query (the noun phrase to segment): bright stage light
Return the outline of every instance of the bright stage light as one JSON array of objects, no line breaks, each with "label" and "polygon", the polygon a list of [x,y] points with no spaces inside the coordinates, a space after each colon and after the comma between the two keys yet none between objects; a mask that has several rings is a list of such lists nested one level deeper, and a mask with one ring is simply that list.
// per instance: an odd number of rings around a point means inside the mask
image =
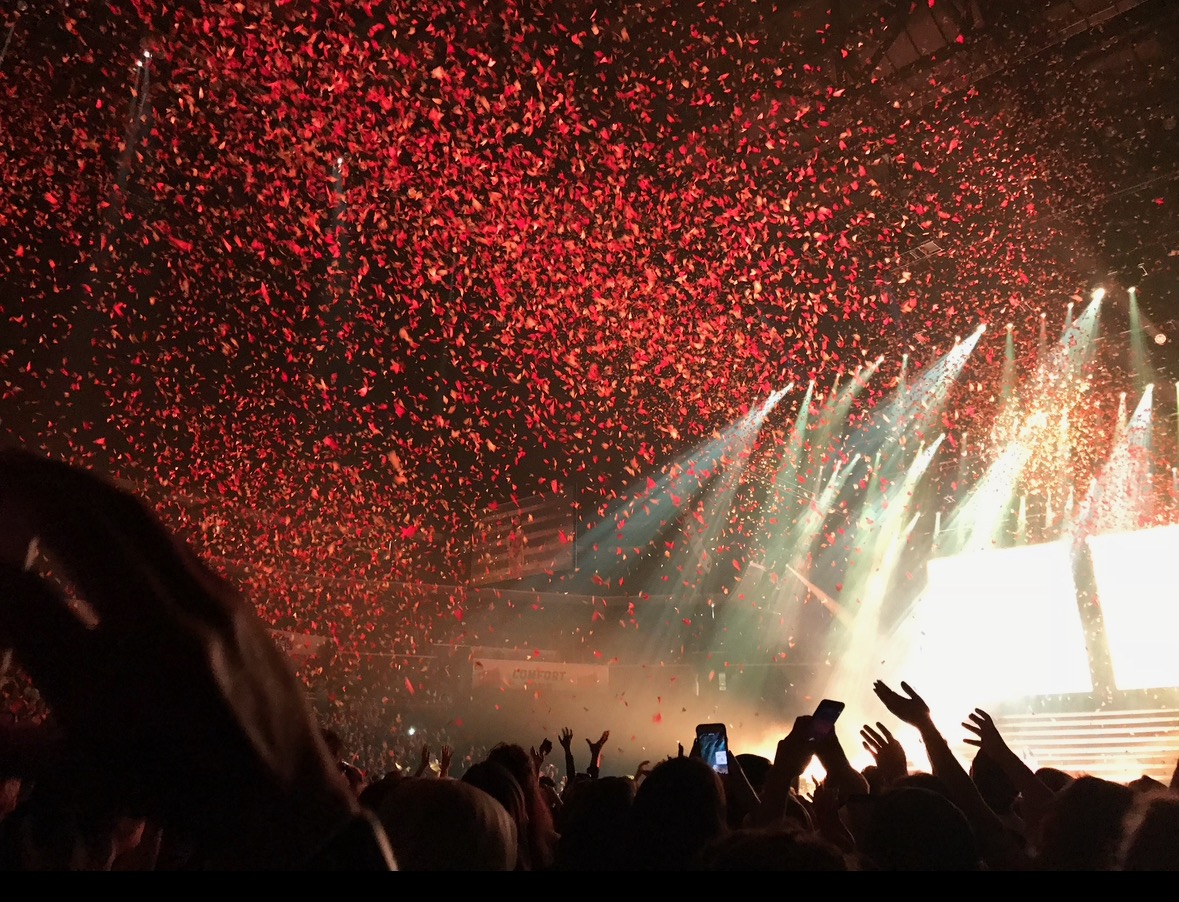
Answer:
[{"label": "bright stage light", "polygon": [[1149,530],[1093,536],[1088,539],[1116,685],[1119,690],[1147,689],[1179,685],[1179,656],[1174,655],[1173,638],[1179,628],[1179,607],[1173,604],[1173,577],[1168,568],[1158,563],[1174,559],[1179,550],[1179,526],[1168,526]]},{"label": "bright stage light", "polygon": [[1155,344],[1162,345],[1167,342],[1167,338],[1165,334],[1161,332],[1157,332],[1154,337]]},{"label": "bright stage light", "polygon": [[927,563],[928,582],[908,621],[897,632],[913,637],[900,671],[919,688],[931,706],[949,713],[1030,696],[1092,691],[1084,629],[1080,619],[1072,575],[1071,548],[1060,542],[935,558]]},{"label": "bright stage light", "polygon": [[1013,329],[1013,323],[1007,323],[1006,326],[1006,330],[1010,333]]},{"label": "bright stage light", "polygon": [[987,323],[980,323],[977,329],[978,333],[984,333],[987,328]]},{"label": "bright stage light", "polygon": [[1098,287],[1093,290],[1091,296],[1092,301],[1099,303],[1105,297],[1106,291],[1104,287]]}]

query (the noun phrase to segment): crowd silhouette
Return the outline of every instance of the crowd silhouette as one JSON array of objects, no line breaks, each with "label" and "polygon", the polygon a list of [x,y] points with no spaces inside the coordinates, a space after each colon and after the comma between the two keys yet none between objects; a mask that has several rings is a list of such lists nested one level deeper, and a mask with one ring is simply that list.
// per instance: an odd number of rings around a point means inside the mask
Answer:
[{"label": "crowd silhouette", "polygon": [[[437,772],[425,745],[416,771],[361,772],[337,732],[317,722],[294,672],[253,607],[176,538],[132,495],[83,470],[21,452],[0,454],[0,639],[48,707],[49,717],[29,718],[20,703],[9,707],[0,749],[0,865],[7,870],[721,870],[1151,870],[1179,867],[1179,779],[1167,786],[1146,777],[1129,784],[1032,768],[1008,746],[990,714],[978,708],[961,724],[977,753],[968,765],[958,759],[917,690],[876,682],[874,692],[896,723],[864,724],[857,738],[874,764],[858,771],[845,753],[846,730],[816,731],[811,715],[799,715],[769,760],[729,749],[723,775],[683,746],[627,775],[603,772],[602,751],[610,732],[579,742],[568,728],[558,734],[565,773],[552,777],[553,741],[499,743],[455,774],[452,750],[442,748]],[[899,723],[916,729],[929,756],[930,772],[910,772],[907,752],[892,730]],[[814,758],[826,774],[810,793],[800,787]]]}]

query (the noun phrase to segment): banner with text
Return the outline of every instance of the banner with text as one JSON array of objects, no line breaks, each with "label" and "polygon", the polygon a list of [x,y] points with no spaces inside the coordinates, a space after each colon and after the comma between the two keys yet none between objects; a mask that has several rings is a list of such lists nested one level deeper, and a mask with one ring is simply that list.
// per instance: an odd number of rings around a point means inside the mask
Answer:
[{"label": "banner with text", "polygon": [[531,690],[540,688],[563,689],[588,688],[606,686],[609,681],[609,668],[605,666],[543,662],[528,660],[506,660],[487,658],[475,658],[472,663],[472,684],[474,688],[505,688]]}]

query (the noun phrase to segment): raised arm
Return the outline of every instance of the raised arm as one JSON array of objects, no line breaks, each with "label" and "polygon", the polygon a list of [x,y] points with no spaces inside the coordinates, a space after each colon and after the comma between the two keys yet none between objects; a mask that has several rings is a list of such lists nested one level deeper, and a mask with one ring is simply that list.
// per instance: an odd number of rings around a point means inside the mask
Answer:
[{"label": "raised arm", "polygon": [[988,806],[969,775],[933,722],[928,705],[906,682],[901,683],[902,695],[879,680],[874,684],[875,693],[888,710],[899,719],[918,729],[929,756],[933,773],[941,779],[946,786],[951,799],[965,815],[973,828],[984,858],[992,866],[1003,869],[1022,868],[1028,863],[1021,849],[1012,841],[1000,819]]},{"label": "raised arm", "polygon": [[547,756],[552,752],[552,743],[547,737],[542,740],[539,746],[530,748],[529,752],[535,769],[538,774],[542,773],[542,769]]},{"label": "raised arm", "polygon": [[838,738],[836,730],[832,729],[825,737],[815,743],[815,752],[826,772],[824,783],[826,791],[835,793],[840,804],[852,795],[868,793],[869,787],[866,779],[850,763]]},{"label": "raised arm", "polygon": [[748,816],[755,812],[760,804],[760,800],[743,769],[736,753],[730,748],[727,754],[727,773],[722,778],[725,791],[726,805],[730,827],[739,828]]},{"label": "raised arm", "polygon": [[758,806],[747,820],[750,826],[762,826],[777,825],[782,822],[792,793],[797,785],[802,773],[814,754],[814,744],[812,740],[812,718],[808,715],[801,715],[795,719],[791,732],[778,743],[773,763],[764,783]]},{"label": "raised arm", "polygon": [[428,744],[424,743],[421,748],[419,765],[415,773],[415,777],[422,777],[429,768],[430,760],[430,753]]},{"label": "raised arm", "polygon": [[651,772],[651,762],[647,760],[640,762],[632,778],[637,787]]},{"label": "raised arm", "polygon": [[591,778],[595,779],[599,776],[600,770],[600,760],[602,751],[609,738],[610,734],[608,730],[602,733],[599,739],[595,742],[586,740],[589,747],[591,759],[587,771]]},{"label": "raised arm", "polygon": [[974,735],[966,739],[966,743],[979,748],[980,752],[996,763],[1012,782],[1021,795],[1023,820],[1030,831],[1035,831],[1055,799],[1053,792],[1017,754],[1009,747],[989,714],[981,709],[975,709],[961,725]]},{"label": "raised arm", "polygon": [[577,773],[575,764],[575,760],[572,751],[572,744],[573,734],[570,728],[564,726],[558,735],[559,742],[563,749],[566,774],[566,784],[571,786]]},{"label": "raised arm", "polygon": [[861,730],[864,748],[873,756],[876,764],[877,784],[873,787],[873,791],[883,791],[908,775],[907,754],[902,744],[897,740],[883,723],[878,722],[874,728],[866,723]]}]

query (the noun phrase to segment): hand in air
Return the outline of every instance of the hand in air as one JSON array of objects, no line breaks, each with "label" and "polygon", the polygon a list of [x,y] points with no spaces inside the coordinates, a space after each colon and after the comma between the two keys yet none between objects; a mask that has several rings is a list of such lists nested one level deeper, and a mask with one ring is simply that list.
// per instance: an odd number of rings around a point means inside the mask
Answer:
[{"label": "hand in air", "polygon": [[597,742],[593,742],[588,739],[586,741],[590,750],[592,762],[597,762],[600,756],[602,750],[610,735],[609,730],[603,732]]},{"label": "hand in air", "polygon": [[875,728],[867,724],[862,727],[860,734],[863,740],[863,746],[874,758],[881,782],[887,786],[907,775],[907,755],[902,745],[891,733],[883,723],[877,722]]},{"label": "hand in air", "polygon": [[1009,750],[1007,745],[991,716],[983,710],[976,708],[961,725],[974,736],[964,740],[966,744],[978,747],[982,753],[993,759],[997,760]]},{"label": "hand in air", "polygon": [[876,695],[890,712],[899,719],[912,726],[919,727],[928,722],[930,713],[928,705],[905,681],[900,684],[905,695],[901,695],[881,681],[876,681],[873,688]]},{"label": "hand in air", "polygon": [[552,742],[546,737],[541,743],[539,747],[530,747],[529,753],[536,771],[540,773],[545,760],[552,749]]},{"label": "hand in air", "polygon": [[799,715],[795,719],[792,729],[778,744],[773,765],[775,769],[780,768],[793,779],[801,774],[815,753],[815,745],[813,741],[813,718],[809,715]]}]

